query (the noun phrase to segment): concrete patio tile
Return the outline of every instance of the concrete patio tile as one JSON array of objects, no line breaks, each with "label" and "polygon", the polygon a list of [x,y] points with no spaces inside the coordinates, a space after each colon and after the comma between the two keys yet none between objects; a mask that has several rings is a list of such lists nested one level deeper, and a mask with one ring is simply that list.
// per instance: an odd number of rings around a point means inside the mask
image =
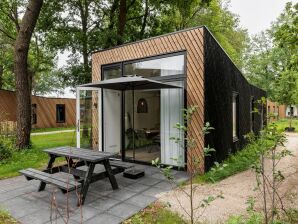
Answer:
[{"label": "concrete patio tile", "polygon": [[128,189],[134,192],[141,192],[148,189],[150,186],[141,184],[142,183],[136,183],[129,185],[124,189]]},{"label": "concrete patio tile", "polygon": [[137,193],[126,189],[118,189],[120,190],[115,190],[110,194],[107,196],[117,200],[122,201],[123,201],[135,195]]},{"label": "concrete patio tile", "polygon": [[142,208],[137,206],[126,203],[121,203],[111,208],[107,211],[108,213],[121,218],[126,219],[130,217],[142,209]]},{"label": "concrete patio tile", "polygon": [[82,209],[77,209],[75,212],[75,214],[70,216],[70,219],[81,222],[82,221],[84,222],[89,219],[95,216],[100,214],[102,211],[93,207],[89,205],[90,206],[83,206]]},{"label": "concrete patio tile", "polygon": [[138,183],[142,183],[140,184],[151,186],[156,184],[162,181],[162,180],[150,177],[142,177],[144,178],[140,178],[138,182]]},{"label": "concrete patio tile", "polygon": [[[67,196],[67,194],[63,194],[60,190],[56,192],[55,193],[54,195],[58,208],[66,209],[68,205],[70,209],[70,210],[74,211],[75,210],[78,208],[77,205],[78,198],[75,192],[69,192]],[[88,192],[85,202],[85,206],[93,201],[94,201],[101,197],[97,195],[95,195],[91,192]],[[49,195],[42,198],[40,199],[50,204],[52,203],[50,202],[54,199],[53,198],[52,194]]]},{"label": "concrete patio tile", "polygon": [[111,198],[105,197],[103,197],[99,199],[95,201],[94,201],[87,206],[89,206],[97,209],[103,211],[105,211],[109,209],[117,204],[121,203],[121,201]]},{"label": "concrete patio tile", "polygon": [[163,180],[167,180],[167,179],[162,173],[159,172],[154,174],[153,173],[152,177],[158,179]]},{"label": "concrete patio tile", "polygon": [[166,191],[168,191],[176,187],[176,186],[175,184],[168,181],[163,181],[159,183],[153,186],[159,188],[160,188]]},{"label": "concrete patio tile", "polygon": [[7,209],[12,216],[17,219],[37,211],[41,209],[40,208],[39,206],[32,203],[31,202],[21,198],[15,198],[4,202],[1,207],[4,207],[4,209]]},{"label": "concrete patio tile", "polygon": [[[47,209],[42,209],[27,215],[19,219],[19,221],[23,224],[41,224],[49,222],[51,217],[51,210]],[[52,215],[53,218],[56,216]]]},{"label": "concrete patio tile", "polygon": [[158,195],[164,192],[166,192],[166,191],[160,188],[154,187],[150,187],[149,189],[141,193],[144,195],[154,197],[158,198],[157,197]]},{"label": "concrete patio tile", "polygon": [[140,194],[135,196],[131,198],[130,198],[124,202],[140,207],[143,208],[145,208],[146,207],[156,200],[156,198],[155,197],[143,195]]},{"label": "concrete patio tile", "polygon": [[50,222],[45,223],[48,224],[67,224],[65,223],[70,224],[81,224],[80,220],[76,221],[77,220],[68,219],[68,220],[64,218],[65,219],[61,218],[58,218],[60,219],[50,221]]},{"label": "concrete patio tile", "polygon": [[13,190],[5,192],[4,193],[0,195],[0,202],[4,202],[4,201],[12,199],[24,194],[29,193],[27,192],[32,192],[34,189],[35,188],[31,186],[27,186],[23,188],[20,188]]},{"label": "concrete patio tile", "polygon": [[108,224],[118,224],[122,222],[123,220],[120,218],[111,214],[107,213],[102,213],[86,221],[85,224],[105,224],[103,223]]}]

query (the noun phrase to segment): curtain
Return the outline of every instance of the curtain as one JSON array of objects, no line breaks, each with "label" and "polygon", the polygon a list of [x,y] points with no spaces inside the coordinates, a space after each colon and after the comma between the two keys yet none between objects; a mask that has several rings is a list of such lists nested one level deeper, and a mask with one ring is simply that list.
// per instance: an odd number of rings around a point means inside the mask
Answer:
[{"label": "curtain", "polygon": [[[164,164],[178,166],[184,166],[184,145],[178,144],[174,142],[174,140],[169,139],[172,137],[179,137],[184,143],[184,133],[174,128],[175,124],[178,123],[183,124],[183,113],[182,109],[184,108],[184,89],[182,88],[180,89],[162,89],[161,92],[161,136],[161,162]],[[168,83],[176,85],[183,87],[185,81],[177,81]]]}]

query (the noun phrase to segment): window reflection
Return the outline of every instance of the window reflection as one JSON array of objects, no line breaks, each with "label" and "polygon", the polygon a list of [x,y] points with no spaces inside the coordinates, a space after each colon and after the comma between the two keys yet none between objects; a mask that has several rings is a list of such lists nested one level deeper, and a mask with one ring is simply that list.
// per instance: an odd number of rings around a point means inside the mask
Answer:
[{"label": "window reflection", "polygon": [[124,65],[124,75],[136,75],[148,78],[152,77],[161,76],[178,75],[182,75],[184,72],[184,55],[176,55],[178,56],[174,56],[156,59],[151,60],[143,61],[127,64]]}]

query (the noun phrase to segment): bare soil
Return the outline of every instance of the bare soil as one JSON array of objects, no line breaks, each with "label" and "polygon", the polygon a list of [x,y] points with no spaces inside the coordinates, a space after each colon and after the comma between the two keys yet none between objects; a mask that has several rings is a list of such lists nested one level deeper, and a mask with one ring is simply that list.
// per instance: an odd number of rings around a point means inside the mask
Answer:
[{"label": "bare soil", "polygon": [[[195,206],[200,207],[201,201],[211,195],[215,196],[221,194],[223,195],[224,199],[217,199],[210,204],[207,208],[200,208],[196,211],[196,215],[199,217],[198,221],[212,223],[222,223],[232,215],[248,214],[246,210],[248,206],[247,201],[250,196],[254,197],[257,202],[255,206],[259,210],[261,207],[261,196],[259,192],[255,190],[256,184],[256,178],[254,173],[252,170],[248,170],[232,176],[214,184],[206,184],[196,185],[195,196]],[[298,209],[298,133],[287,133],[287,139],[286,148],[292,152],[293,156],[288,156],[282,159],[282,161],[278,164],[278,168],[286,178],[279,188],[280,195],[282,195],[285,207]],[[160,196],[159,202],[166,203],[171,205],[170,209],[175,212],[177,212],[187,219],[190,217],[186,213],[190,211],[190,204],[188,198],[180,191],[176,189]],[[266,166],[270,169],[270,163],[267,159]]]}]

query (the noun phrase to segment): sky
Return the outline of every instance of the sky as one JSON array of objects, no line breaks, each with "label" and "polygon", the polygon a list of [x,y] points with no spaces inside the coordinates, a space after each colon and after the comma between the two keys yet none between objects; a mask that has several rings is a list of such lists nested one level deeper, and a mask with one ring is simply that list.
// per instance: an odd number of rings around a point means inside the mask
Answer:
[{"label": "sky", "polygon": [[[271,24],[282,12],[285,6],[286,2],[288,2],[291,0],[230,0],[230,10],[234,13],[238,14],[240,17],[240,23],[242,27],[247,29],[250,35],[256,34],[260,32],[269,28]],[[297,3],[298,0],[292,0],[292,2]]]},{"label": "sky", "polygon": [[[240,23],[242,27],[248,30],[249,35],[253,35],[258,33],[269,28],[272,22],[276,20],[277,18],[282,12],[285,6],[286,2],[288,2],[291,0],[230,0],[230,9],[233,13],[237,14],[240,18]],[[67,57],[67,53],[63,54],[60,54],[58,62],[58,66],[60,67],[66,64]],[[67,88],[63,97],[68,97],[75,98],[75,94],[71,92],[69,88]],[[292,0],[292,2],[297,3],[298,0]]]}]

